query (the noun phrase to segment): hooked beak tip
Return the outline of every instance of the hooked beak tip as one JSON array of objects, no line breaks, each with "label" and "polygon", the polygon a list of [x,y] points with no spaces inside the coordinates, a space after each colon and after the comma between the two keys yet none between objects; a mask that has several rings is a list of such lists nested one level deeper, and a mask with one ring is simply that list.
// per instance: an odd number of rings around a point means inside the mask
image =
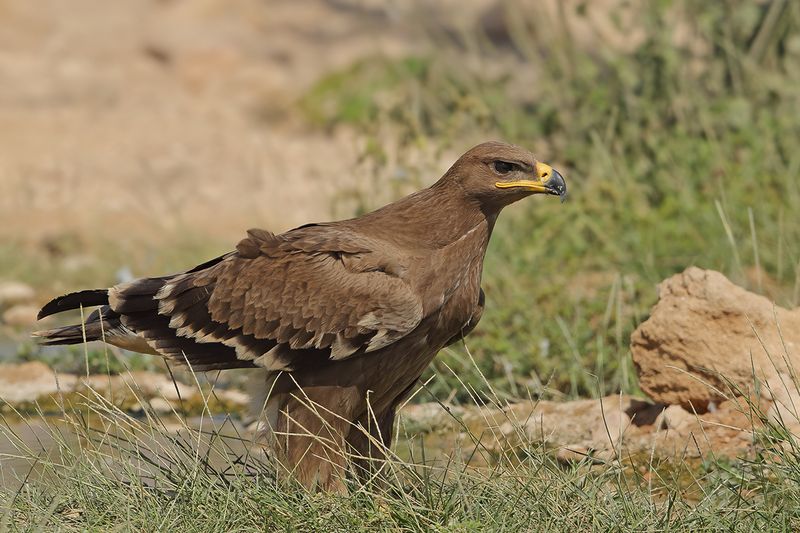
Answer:
[{"label": "hooked beak tip", "polygon": [[565,181],[562,175],[554,169],[552,171],[552,175],[544,184],[549,194],[555,195],[559,196],[561,202],[566,201],[567,195],[567,189]]}]

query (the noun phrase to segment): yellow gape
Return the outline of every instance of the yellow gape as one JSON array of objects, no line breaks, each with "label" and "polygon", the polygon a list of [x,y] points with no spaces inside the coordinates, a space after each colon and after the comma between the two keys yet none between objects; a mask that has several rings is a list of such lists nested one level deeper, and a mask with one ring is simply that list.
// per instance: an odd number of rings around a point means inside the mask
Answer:
[{"label": "yellow gape", "polygon": [[496,182],[495,185],[498,188],[507,188],[522,187],[532,191],[546,193],[551,191],[544,185],[552,176],[554,171],[549,165],[537,161],[535,169],[535,175],[540,179],[536,180],[519,180],[503,182]]}]

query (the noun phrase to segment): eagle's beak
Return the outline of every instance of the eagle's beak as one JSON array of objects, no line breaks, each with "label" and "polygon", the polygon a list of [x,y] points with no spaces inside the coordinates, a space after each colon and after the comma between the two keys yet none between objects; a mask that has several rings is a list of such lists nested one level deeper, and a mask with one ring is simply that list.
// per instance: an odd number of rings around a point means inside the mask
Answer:
[{"label": "eagle's beak", "polygon": [[499,188],[513,188],[520,187],[538,193],[543,193],[560,196],[561,202],[566,201],[567,194],[567,190],[565,181],[562,175],[557,171],[548,165],[537,161],[536,168],[537,180],[520,180],[504,182],[498,182],[494,185]]},{"label": "eagle's beak", "polygon": [[567,199],[567,189],[565,181],[562,175],[557,171],[553,169],[551,177],[544,183],[548,193],[554,195],[558,195],[562,203]]}]

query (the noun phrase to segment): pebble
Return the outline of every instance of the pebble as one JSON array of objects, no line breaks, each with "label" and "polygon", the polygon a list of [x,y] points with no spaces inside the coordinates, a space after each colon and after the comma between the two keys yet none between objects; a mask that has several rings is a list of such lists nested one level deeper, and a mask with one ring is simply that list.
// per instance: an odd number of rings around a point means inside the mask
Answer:
[{"label": "pebble", "polygon": [[2,281],[0,284],[0,308],[9,307],[19,304],[30,303],[35,297],[35,292],[33,288],[26,284],[15,281]]},{"label": "pebble", "polygon": [[156,397],[149,400],[151,410],[152,409],[155,412],[161,414],[171,413],[173,409],[171,404],[166,400],[162,398]]},{"label": "pebble", "polygon": [[18,304],[9,308],[2,313],[2,322],[13,327],[26,327],[31,326],[37,322],[38,307],[30,304]]}]

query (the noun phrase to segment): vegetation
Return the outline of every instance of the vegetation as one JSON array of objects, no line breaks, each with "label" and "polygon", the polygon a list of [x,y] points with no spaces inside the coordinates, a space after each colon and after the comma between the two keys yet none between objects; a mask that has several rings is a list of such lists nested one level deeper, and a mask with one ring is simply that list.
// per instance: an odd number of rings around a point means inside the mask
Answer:
[{"label": "vegetation", "polygon": [[[465,37],[475,59],[465,66],[462,47],[441,45],[436,55],[390,63],[376,59],[322,80],[303,102],[311,117],[330,125],[346,122],[374,136],[392,126],[406,147],[461,140],[495,136],[533,148],[540,157],[560,169],[567,178],[571,199],[564,205],[538,198],[507,209],[498,223],[484,270],[487,311],[468,343],[481,371],[509,394],[559,392],[575,397],[637,388],[628,353],[629,335],[654,302],[659,281],[692,265],[719,270],[752,290],[765,291],[781,305],[800,304],[800,169],[800,69],[800,14],[795,4],[777,1],[761,5],[720,2],[649,2],[641,4],[642,41],[586,53],[575,49],[573,32],[561,19],[548,21],[546,12],[509,9],[507,31],[495,46],[477,36]],[[453,373],[476,383],[469,356],[456,348],[438,362],[433,371],[443,378],[433,387],[444,395],[458,388]],[[380,162],[383,154],[377,144],[370,144],[367,154]],[[511,52],[523,58],[498,69]]]},{"label": "vegetation", "polygon": [[[444,439],[447,452],[426,447],[424,434],[400,421],[399,440],[380,477],[367,482],[349,479],[346,494],[312,494],[276,475],[276,469],[240,431],[240,426],[228,417],[213,416],[219,408],[210,405],[214,394],[207,390],[199,421],[187,422],[186,416],[159,415],[147,408],[136,418],[91,390],[59,399],[60,417],[40,413],[19,426],[4,414],[0,426],[0,443],[14,451],[0,455],[4,462],[15,461],[17,475],[4,477],[0,490],[0,528],[7,530],[103,531],[107,530],[188,531],[274,530],[333,531],[522,531],[535,530],[726,531],[796,530],[800,523],[800,447],[783,424],[770,423],[754,403],[743,407],[766,425],[754,433],[760,452],[751,458],[734,461],[709,456],[702,462],[681,457],[623,456],[605,462],[589,457],[579,462],[561,463],[511,417],[516,445],[499,449],[486,448],[484,436],[464,428],[463,439],[453,435]],[[24,438],[24,431],[36,431],[34,445]]]}]

